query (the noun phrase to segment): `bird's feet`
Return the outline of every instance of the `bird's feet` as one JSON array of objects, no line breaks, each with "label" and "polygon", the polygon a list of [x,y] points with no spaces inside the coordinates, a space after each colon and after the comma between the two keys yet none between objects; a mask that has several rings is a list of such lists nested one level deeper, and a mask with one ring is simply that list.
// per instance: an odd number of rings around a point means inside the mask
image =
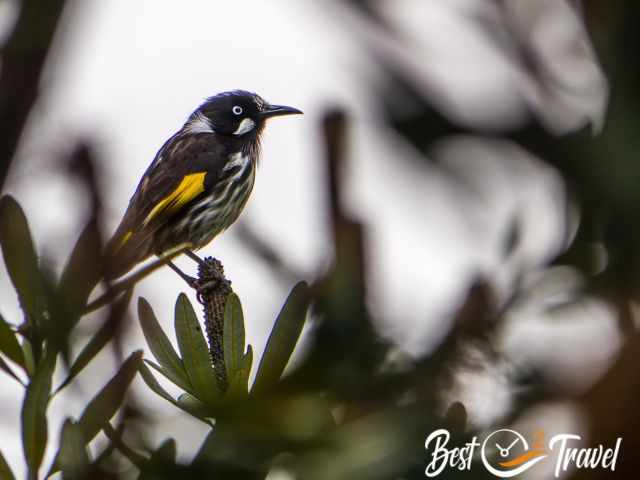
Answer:
[{"label": "bird's feet", "polygon": [[193,277],[186,274],[176,266],[173,262],[170,261],[166,264],[177,274],[191,287],[195,289],[195,285],[197,284],[198,280],[198,278]]},{"label": "bird's feet", "polygon": [[200,266],[202,266],[207,262],[201,258],[191,250],[185,250],[184,252],[186,256],[187,256],[195,262]]},{"label": "bird's feet", "polygon": [[231,282],[225,277],[222,265],[218,260],[212,257],[206,257],[199,266],[198,273],[199,277],[194,288],[196,288],[198,300],[203,303],[206,295],[213,292],[228,293],[232,291],[231,286]]},{"label": "bird's feet", "polygon": [[186,274],[181,270],[172,262],[167,263],[188,285],[196,291],[197,298],[200,303],[204,303],[207,296],[214,292],[218,292],[224,295],[232,292],[231,283],[225,276],[221,262],[211,256],[200,260],[198,271],[198,277],[193,277]]},{"label": "bird's feet", "polygon": [[214,292],[222,291],[224,290],[231,291],[231,282],[226,279],[211,279],[205,280],[197,279],[193,287],[196,291],[196,295],[197,299],[200,303],[205,303],[207,296]]}]

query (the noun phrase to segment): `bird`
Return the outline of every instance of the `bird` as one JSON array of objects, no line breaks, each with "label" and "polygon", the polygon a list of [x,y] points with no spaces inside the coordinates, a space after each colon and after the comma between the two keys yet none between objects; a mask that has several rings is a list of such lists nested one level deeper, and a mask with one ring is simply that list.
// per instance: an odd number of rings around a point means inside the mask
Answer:
[{"label": "bird", "polygon": [[[200,260],[193,251],[204,247],[236,221],[247,202],[254,186],[256,171],[261,153],[261,137],[267,120],[278,116],[302,114],[301,110],[288,106],[270,104],[257,94],[243,90],[233,90],[209,97],[189,116],[183,126],[163,144],[140,180],[120,223],[105,249],[105,278],[112,280],[124,275],[149,257],[182,250],[195,260]],[[188,280],[172,263],[168,262],[170,266]]]}]

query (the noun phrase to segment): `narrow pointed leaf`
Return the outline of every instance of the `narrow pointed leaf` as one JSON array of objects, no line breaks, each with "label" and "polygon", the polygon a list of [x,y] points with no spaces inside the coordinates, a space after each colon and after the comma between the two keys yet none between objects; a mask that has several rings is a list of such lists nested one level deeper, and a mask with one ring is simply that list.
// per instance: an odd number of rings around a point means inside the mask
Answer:
[{"label": "narrow pointed leaf", "polygon": [[24,454],[30,474],[33,478],[37,478],[37,473],[40,467],[47,443],[48,435],[46,412],[50,395],[52,379],[56,358],[55,354],[49,354],[43,358],[26,390],[25,398],[23,402],[21,414],[22,436]]},{"label": "narrow pointed leaf", "polygon": [[162,387],[153,374],[145,364],[142,364],[139,370],[140,374],[144,381],[151,390],[161,397],[173,404],[177,406],[177,401]]},{"label": "narrow pointed leaf", "polygon": [[163,388],[146,365],[142,364],[139,371],[144,381],[152,391],[178,408],[206,423],[207,425],[211,426],[210,422],[204,418],[197,415],[187,410]]},{"label": "narrow pointed leaf", "polygon": [[240,370],[241,374],[241,378],[242,384],[247,392],[249,392],[249,378],[251,375],[251,365],[253,362],[253,350],[249,344],[247,347],[247,354],[244,356],[242,370]]},{"label": "narrow pointed leaf", "polygon": [[0,479],[7,480],[15,480],[15,477],[12,472],[9,466],[1,452],[0,453]]},{"label": "narrow pointed leaf", "polygon": [[0,351],[5,354],[8,358],[21,367],[24,368],[24,356],[22,350],[14,332],[12,330],[0,314]]},{"label": "narrow pointed leaf", "polygon": [[81,416],[79,422],[82,432],[84,440],[88,443],[92,440],[99,431],[103,429],[121,406],[128,388],[132,381],[141,364],[142,355],[142,351],[136,351],[130,355],[113,378],[103,387],[87,406]]},{"label": "narrow pointed leaf", "polygon": [[245,355],[243,357],[242,364],[242,368],[250,373],[252,365],[253,361],[253,352],[252,345],[248,343],[247,347],[247,351]]},{"label": "narrow pointed leaf", "polygon": [[32,348],[31,343],[27,338],[23,338],[22,342],[21,347],[23,353],[25,369],[27,373],[31,378],[35,372],[35,361]]},{"label": "narrow pointed leaf", "polygon": [[268,340],[256,374],[252,392],[260,392],[270,389],[278,382],[287,364],[302,331],[309,303],[309,288],[305,282],[300,282],[293,288],[277,318]]},{"label": "narrow pointed leaf", "polygon": [[85,346],[70,367],[67,377],[61,385],[57,388],[56,393],[68,385],[95,357],[114,336],[116,332],[114,327],[126,313],[128,305],[132,296],[132,290],[129,290],[115,305],[110,316],[102,325]]},{"label": "narrow pointed leaf", "polygon": [[224,315],[223,338],[223,347],[225,364],[228,376],[231,380],[237,371],[241,370],[245,347],[245,335],[244,320],[241,303],[237,295],[231,292],[226,300]]},{"label": "narrow pointed leaf", "polygon": [[194,416],[200,418],[205,418],[207,415],[207,409],[206,405],[195,397],[187,393],[184,393],[179,396],[177,400],[179,406],[184,410],[190,413]]},{"label": "narrow pointed leaf", "polygon": [[170,376],[170,380],[186,390],[191,388],[190,382],[182,361],[177,354],[171,343],[160,325],[150,305],[144,298],[140,297],[138,304],[139,320],[147,343],[155,358]]},{"label": "narrow pointed leaf", "polygon": [[25,214],[20,206],[12,197],[7,195],[0,199],[0,242],[6,267],[12,282],[18,294],[20,303],[28,318],[35,319],[37,323],[41,320],[46,309],[45,295],[36,252]]},{"label": "narrow pointed leaf", "polygon": [[145,359],[144,362],[177,386],[189,393],[194,393],[193,387],[189,384],[184,384],[182,379],[175,376],[172,372],[161,366],[151,361]]},{"label": "narrow pointed leaf", "polygon": [[232,398],[236,398],[246,396],[249,390],[248,385],[251,369],[253,355],[253,351],[251,345],[247,345],[247,353],[242,357],[241,366],[235,373],[233,376],[230,376],[230,385],[228,390],[226,393],[227,397]]},{"label": "narrow pointed leaf", "polygon": [[24,384],[22,381],[11,368],[0,355],[0,369],[2,370],[17,381],[22,385],[24,386]]},{"label": "narrow pointed leaf", "polygon": [[101,279],[102,272],[101,257],[101,244],[99,232],[95,222],[91,220],[84,229],[78,239],[66,264],[58,284],[58,290],[65,300],[69,313],[74,316],[72,326],[76,322],[84,308],[92,291]]},{"label": "narrow pointed leaf", "polygon": [[86,446],[87,442],[84,439],[80,425],[68,419],[64,424],[62,429],[60,441],[60,448],[57,457],[58,464],[64,480],[81,480],[86,478],[85,475],[90,462]]},{"label": "narrow pointed leaf", "polygon": [[214,404],[220,399],[220,394],[217,381],[209,354],[207,344],[193,309],[186,295],[180,294],[176,303],[175,312],[175,326],[178,343],[184,366],[197,397],[206,404]]}]

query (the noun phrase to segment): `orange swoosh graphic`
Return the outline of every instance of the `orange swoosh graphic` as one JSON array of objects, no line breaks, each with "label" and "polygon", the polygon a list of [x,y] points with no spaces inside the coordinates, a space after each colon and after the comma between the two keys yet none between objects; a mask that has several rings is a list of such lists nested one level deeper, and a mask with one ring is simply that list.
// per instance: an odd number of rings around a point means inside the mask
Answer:
[{"label": "orange swoosh graphic", "polygon": [[538,451],[532,450],[521,455],[512,460],[505,462],[500,462],[499,465],[503,467],[512,467],[517,466],[531,459],[544,455],[546,453],[543,451]]}]

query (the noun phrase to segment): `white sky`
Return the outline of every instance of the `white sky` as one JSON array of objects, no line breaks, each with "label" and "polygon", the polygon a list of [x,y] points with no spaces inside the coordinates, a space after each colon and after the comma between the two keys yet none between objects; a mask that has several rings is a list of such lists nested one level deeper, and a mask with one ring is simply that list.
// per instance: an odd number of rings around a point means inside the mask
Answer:
[{"label": "white sky", "polygon": [[[371,305],[382,319],[381,328],[410,352],[419,353],[436,343],[452,300],[461,295],[471,272],[486,271],[502,286],[507,285],[516,265],[496,265],[506,219],[520,208],[528,234],[523,249],[529,259],[543,259],[559,240],[556,235],[563,213],[552,211],[552,198],[562,194],[555,174],[528,156],[496,144],[459,143],[442,149],[441,157],[462,171],[484,196],[465,197],[437,171],[413,171],[397,157],[416,154],[380,129],[371,100],[360,80],[373,74],[347,25],[323,13],[316,2],[297,1],[171,2],[152,0],[75,1],[82,13],[80,23],[64,22],[64,30],[57,40],[65,55],[50,63],[43,85],[48,93],[31,119],[30,136],[11,175],[8,191],[18,198],[28,215],[38,248],[63,263],[83,223],[83,197],[54,172],[55,154],[77,133],[96,137],[100,144],[108,231],[115,228],[139,179],[159,147],[205,97],[235,87],[255,91],[271,102],[301,107],[306,115],[272,121],[264,134],[263,156],[253,195],[243,216],[311,280],[329,257],[323,193],[324,172],[319,151],[318,123],[326,105],[347,105],[354,120],[348,203],[370,227],[369,250],[372,279]],[[440,100],[458,110],[471,103],[470,119],[491,107],[490,117],[518,115],[525,103],[534,101],[518,75],[461,13],[473,12],[478,1],[432,2],[401,1],[393,18],[420,46],[428,62],[415,55],[413,68],[427,74],[435,88],[448,94]],[[272,322],[291,286],[278,284],[257,259],[239,246],[232,228],[200,253],[220,257],[246,312],[248,340],[260,354]],[[134,292],[149,299],[166,330],[170,330],[174,299],[186,286],[168,269],[144,281]],[[0,438],[12,437],[2,445],[2,451],[19,473],[22,462],[16,407],[21,390],[2,376]],[[199,443],[202,431],[195,422],[192,429],[175,428],[175,423],[188,421],[143,387],[137,392],[165,417],[158,443],[171,431],[185,455]],[[17,323],[21,315],[4,269],[0,267],[0,303],[4,317]],[[81,403],[69,395],[52,403],[51,439],[57,437],[64,414],[77,415]],[[84,399],[92,395],[106,378],[104,362],[82,374]],[[144,347],[135,312],[127,342],[130,349]],[[185,270],[194,269],[190,260],[180,260]],[[465,164],[473,151],[473,168]],[[402,56],[391,43],[385,47]]]}]

